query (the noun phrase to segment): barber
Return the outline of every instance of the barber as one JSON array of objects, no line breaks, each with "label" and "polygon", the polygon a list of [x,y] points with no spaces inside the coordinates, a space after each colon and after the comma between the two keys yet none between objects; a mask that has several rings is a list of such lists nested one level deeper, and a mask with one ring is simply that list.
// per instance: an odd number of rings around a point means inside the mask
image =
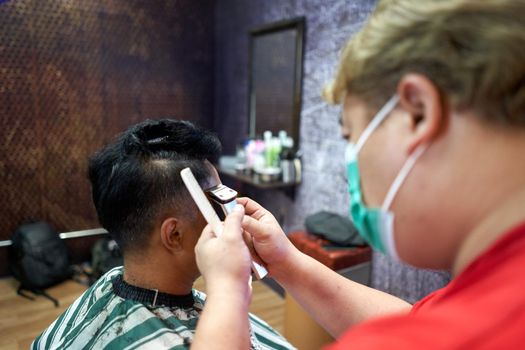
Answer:
[{"label": "barber", "polygon": [[[329,348],[378,349],[463,349],[521,348],[525,342],[525,130],[525,0],[401,0],[381,1],[366,25],[345,47],[335,81],[325,91],[326,99],[343,105],[342,133],[348,144],[346,155],[352,218],[359,232],[374,248],[392,258],[420,268],[448,269],[453,277],[452,283],[413,305],[392,296],[346,279],[296,249],[290,242],[272,214],[250,199],[239,199],[242,207],[226,219],[224,233],[219,239],[206,227],[196,248],[198,263],[208,287],[209,298],[197,331],[195,349],[204,346],[207,339],[214,339],[213,348],[246,348],[244,344],[234,342],[246,334],[248,305],[250,300],[248,249],[240,238],[246,236],[275,279],[338,341]],[[220,313],[221,298],[236,298],[223,304],[240,306],[226,316]],[[219,342],[216,333],[229,335]]]}]

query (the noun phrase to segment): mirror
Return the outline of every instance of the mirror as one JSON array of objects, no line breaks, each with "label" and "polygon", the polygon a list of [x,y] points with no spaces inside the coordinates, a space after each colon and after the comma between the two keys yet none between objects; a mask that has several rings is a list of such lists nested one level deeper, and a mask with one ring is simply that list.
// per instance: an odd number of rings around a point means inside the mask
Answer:
[{"label": "mirror", "polygon": [[281,130],[285,130],[294,140],[296,147],[299,139],[300,114],[301,108],[304,18],[295,19],[271,24],[251,31],[250,38],[249,122],[249,137],[261,137],[265,130],[270,130],[275,135]]}]

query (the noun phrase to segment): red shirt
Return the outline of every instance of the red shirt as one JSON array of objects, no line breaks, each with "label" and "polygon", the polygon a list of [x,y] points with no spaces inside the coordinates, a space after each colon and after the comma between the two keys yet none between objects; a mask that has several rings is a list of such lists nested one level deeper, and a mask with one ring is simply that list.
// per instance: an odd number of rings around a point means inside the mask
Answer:
[{"label": "red shirt", "polygon": [[525,222],[503,236],[473,262],[447,286],[429,295],[414,305],[412,311],[407,315],[393,316],[366,322],[349,330],[335,343],[328,347],[329,350],[346,349],[525,349]]}]

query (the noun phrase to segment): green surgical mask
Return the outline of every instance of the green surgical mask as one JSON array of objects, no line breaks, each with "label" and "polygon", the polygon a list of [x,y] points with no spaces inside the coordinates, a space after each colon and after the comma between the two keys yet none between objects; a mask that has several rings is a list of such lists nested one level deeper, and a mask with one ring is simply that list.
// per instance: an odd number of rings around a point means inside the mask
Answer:
[{"label": "green surgical mask", "polygon": [[350,214],[355,226],[362,237],[375,249],[397,260],[399,260],[395,244],[394,233],[394,213],[389,210],[395,196],[419,157],[423,154],[428,145],[423,145],[417,148],[410,156],[405,163],[391,186],[381,207],[382,208],[369,208],[364,204],[362,194],[360,174],[358,164],[358,154],[370,136],[391,112],[395,108],[400,98],[395,94],[383,107],[372,120],[359,138],[356,144],[349,142],[346,151],[346,157],[348,176],[348,183],[351,202],[350,205]]}]

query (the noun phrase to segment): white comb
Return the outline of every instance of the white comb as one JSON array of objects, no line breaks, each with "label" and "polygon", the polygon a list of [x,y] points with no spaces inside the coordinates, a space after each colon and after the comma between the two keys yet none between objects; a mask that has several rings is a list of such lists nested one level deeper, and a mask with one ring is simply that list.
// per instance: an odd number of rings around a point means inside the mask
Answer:
[{"label": "white comb", "polygon": [[[196,180],[190,168],[185,168],[180,173],[183,181],[191,196],[207,222],[211,227],[214,233],[218,236],[222,235],[223,226],[221,221],[205,195],[202,189]],[[253,261],[252,262],[252,269],[257,279],[263,279],[268,273],[265,267]]]}]

